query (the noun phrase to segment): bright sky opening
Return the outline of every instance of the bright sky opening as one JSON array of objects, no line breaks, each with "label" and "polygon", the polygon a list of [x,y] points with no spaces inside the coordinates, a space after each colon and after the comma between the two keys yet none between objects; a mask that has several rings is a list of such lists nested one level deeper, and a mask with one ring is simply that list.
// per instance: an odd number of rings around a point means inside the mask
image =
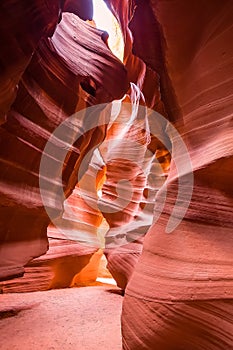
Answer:
[{"label": "bright sky opening", "polygon": [[96,25],[97,28],[105,31],[108,32],[109,36],[108,43],[109,47],[115,56],[117,56],[123,63],[124,47],[124,43],[122,33],[119,25],[116,19],[103,0],[93,0],[93,5],[94,11],[93,20],[95,21]]}]

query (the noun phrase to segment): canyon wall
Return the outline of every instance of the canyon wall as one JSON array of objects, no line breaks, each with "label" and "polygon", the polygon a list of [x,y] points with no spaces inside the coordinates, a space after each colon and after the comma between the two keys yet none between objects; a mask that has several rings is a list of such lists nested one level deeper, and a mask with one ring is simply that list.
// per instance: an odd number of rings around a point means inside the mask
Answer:
[{"label": "canyon wall", "polygon": [[[39,16],[43,9],[43,2],[26,9],[17,2],[2,3],[5,15],[1,24],[3,36],[6,43],[5,50],[1,52],[5,77],[10,81],[12,75],[16,75],[8,90],[2,85],[1,105],[4,111],[1,129],[2,141],[1,162],[2,166],[1,179],[2,198],[1,203],[1,247],[0,262],[1,280],[22,275],[24,271],[23,266],[33,258],[45,253],[48,248],[47,234],[50,238],[51,248],[44,259],[59,259],[59,254],[54,256],[53,247],[57,239],[77,241],[85,245],[91,245],[93,254],[101,247],[107,246],[105,251],[109,264],[109,268],[121,288],[125,288],[141,252],[143,236],[151,225],[154,195],[158,188],[149,183],[143,167],[146,149],[149,148],[151,159],[161,158],[159,162],[167,167],[168,152],[154,135],[150,135],[146,111],[146,105],[166,114],[159,91],[159,75],[132,52],[133,39],[128,26],[131,14],[127,2],[111,4],[113,12],[119,20],[125,42],[124,65],[108,49],[106,33],[95,28],[92,21],[92,2],[61,1],[51,4],[51,18],[45,17],[44,23]],[[28,27],[22,27],[24,31],[17,33],[17,25],[22,22],[26,13],[29,19],[28,25],[33,25],[33,21],[41,21],[42,29],[29,32]],[[124,185],[119,189],[123,195],[119,195],[119,199],[130,203],[119,207],[114,198],[121,179],[129,181],[132,190],[128,192]],[[114,106],[104,104],[122,98],[127,91],[126,97],[119,103],[121,112],[114,116]],[[17,50],[22,53],[15,56],[13,63],[7,61],[7,48],[13,51]],[[107,142],[99,149],[100,158],[91,160],[94,150],[103,140]],[[87,259],[91,250],[77,246],[77,255],[88,250]],[[102,197],[98,199],[97,192],[103,184]],[[35,261],[36,266],[45,264],[40,259]],[[12,15],[14,6],[17,11],[17,19]],[[131,148],[139,141],[139,154],[137,148]],[[130,152],[132,165],[127,164]],[[25,46],[28,51],[27,55],[21,50]],[[146,205],[147,214],[143,216],[143,209]],[[87,111],[90,106],[98,106],[97,108]],[[60,285],[67,286],[66,278]],[[78,265],[72,276],[80,270]],[[99,174],[95,180],[97,165]],[[75,131],[80,137],[75,139]],[[149,161],[147,171],[151,171]],[[38,10],[38,17],[33,17]],[[101,242],[99,247],[98,234]],[[81,172],[81,178],[76,177]],[[52,225],[47,228],[52,220]]]},{"label": "canyon wall", "polygon": [[[1,184],[0,279],[21,275],[28,261],[45,253],[48,247],[47,227],[52,220],[49,231],[53,244],[59,239],[77,239],[76,232],[82,233],[78,238],[84,242],[95,241],[102,223],[105,222],[103,242],[109,268],[120,287],[126,289],[122,317],[123,349],[152,349],[155,343],[162,349],[232,349],[233,282],[232,255],[233,200],[232,171],[233,167],[232,66],[233,6],[231,0],[197,1],[192,4],[183,0],[168,1],[162,0],[141,1],[111,0],[106,1],[120,23],[125,44],[123,64],[112,54],[107,45],[107,34],[93,27],[91,2],[55,1],[48,7],[47,2],[39,1],[25,8],[16,1],[1,2],[1,32],[4,44],[1,53],[2,84],[0,93],[1,111]],[[66,286],[98,250],[95,244],[84,253],[85,258],[70,274]],[[73,244],[70,255],[82,256],[79,245]],[[70,206],[79,220],[72,220],[66,210]],[[109,103],[118,99],[118,113],[114,113],[114,104]],[[126,180],[132,184],[131,190],[120,180]],[[56,228],[56,223],[62,230],[63,238]],[[133,196],[126,206],[129,192]],[[161,182],[155,183],[154,178],[163,178]],[[146,157],[149,150],[148,164],[143,162]],[[23,26],[25,14],[29,20]],[[155,163],[161,168],[158,175]],[[140,147],[135,149],[135,140]]]},{"label": "canyon wall", "polygon": [[[88,118],[97,121],[105,107],[103,103],[121,98],[128,89],[129,85],[125,68],[106,46],[104,33],[85,22],[73,13],[63,13],[61,22],[57,26],[59,3],[54,1],[49,13],[52,17],[43,19],[35,17],[36,12],[46,14],[42,5],[45,2],[38,2],[38,8],[30,7],[26,10],[16,2],[1,3],[6,13],[5,18],[1,22],[3,37],[6,37],[4,49],[1,54],[6,81],[1,87],[3,91],[1,99],[2,111],[7,113],[1,127],[1,227],[0,274],[2,280],[23,273],[23,266],[31,259],[45,253],[48,247],[47,234],[47,227],[51,220],[60,217],[63,211],[63,200],[71,194],[78,180],[76,175],[77,169],[85,154],[94,149],[105,138],[106,124],[91,128],[83,135],[84,111],[77,123],[81,136],[77,140],[73,138],[74,125],[69,122],[69,117],[83,109],[93,105],[101,106]],[[40,22],[42,27],[41,32],[39,27],[34,41],[34,31],[22,26],[27,15],[29,24],[35,20]],[[51,136],[58,126],[67,119],[62,135]],[[44,149],[49,139],[53,154],[45,154]],[[45,160],[45,171],[40,174],[40,166],[42,155]],[[65,153],[65,165],[59,163],[59,158]],[[8,58],[9,50],[12,50],[13,64]],[[13,74],[15,77],[14,84],[8,84]],[[17,84],[17,96],[11,93]],[[60,168],[62,173],[61,187],[59,181],[59,174]],[[24,32],[18,31],[19,24],[23,27]],[[43,198],[41,198],[40,187],[43,187]],[[13,55],[13,50],[21,52],[17,55]],[[20,40],[15,39],[19,32]],[[12,25],[7,31],[7,25]],[[52,34],[51,40],[47,34]],[[93,246],[93,253],[97,250]],[[27,56],[23,51],[24,46]]]},{"label": "canyon wall", "polygon": [[[232,183],[233,157],[232,80],[232,66],[233,48],[231,42],[233,34],[233,5],[231,1],[198,1],[192,4],[181,0],[170,2],[157,0],[149,2],[160,31],[163,57],[165,69],[161,76],[161,83],[168,81],[161,94],[169,116],[187,146],[192,166],[193,182],[186,164],[183,160],[182,171],[177,171],[177,164],[181,164],[184,154],[176,150],[177,138],[172,138],[171,167],[166,185],[156,196],[155,212],[166,200],[162,213],[156,223],[152,225],[144,240],[143,251],[126,291],[123,308],[122,323],[124,349],[152,349],[155,343],[161,349],[198,349],[202,348],[215,349],[231,349],[233,345],[232,330],[233,267],[232,252],[233,202],[233,188]],[[159,72],[161,68],[155,58],[147,55],[147,40],[139,35],[135,48],[141,58]],[[168,224],[176,209],[175,220],[183,215],[188,191],[193,193],[183,220],[172,230],[168,230]],[[178,198],[179,192],[183,190],[183,197]],[[214,324],[218,324],[218,329],[214,329]]]}]

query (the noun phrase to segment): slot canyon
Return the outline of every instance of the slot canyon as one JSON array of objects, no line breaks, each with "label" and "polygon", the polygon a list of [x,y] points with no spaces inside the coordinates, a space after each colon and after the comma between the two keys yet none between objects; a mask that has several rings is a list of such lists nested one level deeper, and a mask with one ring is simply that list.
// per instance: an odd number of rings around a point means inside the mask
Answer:
[{"label": "slot canyon", "polygon": [[233,350],[233,60],[233,0],[34,0],[0,0],[0,306],[0,350],[64,349],[69,350]]}]

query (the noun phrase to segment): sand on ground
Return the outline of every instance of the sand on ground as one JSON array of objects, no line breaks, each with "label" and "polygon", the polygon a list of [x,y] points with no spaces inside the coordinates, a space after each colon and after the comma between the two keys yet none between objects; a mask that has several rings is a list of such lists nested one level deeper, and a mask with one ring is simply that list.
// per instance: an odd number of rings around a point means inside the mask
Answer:
[{"label": "sand on ground", "polygon": [[103,285],[101,286],[92,286],[77,288],[71,288],[37,292],[4,294],[0,295],[0,350],[61,350],[97,350],[101,349],[112,350],[121,350],[121,340],[120,319],[122,303],[122,297],[118,288],[114,286]]}]

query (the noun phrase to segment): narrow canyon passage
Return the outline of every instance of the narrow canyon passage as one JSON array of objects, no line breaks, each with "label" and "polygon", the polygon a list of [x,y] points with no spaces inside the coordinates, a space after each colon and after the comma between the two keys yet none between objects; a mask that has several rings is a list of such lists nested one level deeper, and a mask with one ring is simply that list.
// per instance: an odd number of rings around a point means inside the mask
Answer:
[{"label": "narrow canyon passage", "polygon": [[0,0],[0,349],[117,350],[233,350],[233,120],[233,0],[56,0],[44,1]]}]

